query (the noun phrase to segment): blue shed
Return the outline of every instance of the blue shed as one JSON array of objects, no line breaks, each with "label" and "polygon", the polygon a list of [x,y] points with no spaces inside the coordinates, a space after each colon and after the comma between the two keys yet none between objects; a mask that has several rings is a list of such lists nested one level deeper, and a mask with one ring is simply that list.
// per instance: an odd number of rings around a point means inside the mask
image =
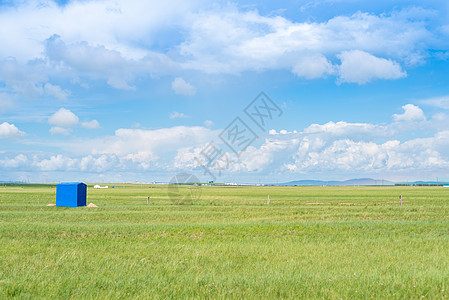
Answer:
[{"label": "blue shed", "polygon": [[87,185],[83,183],[61,183],[57,185],[56,194],[56,206],[63,207],[73,207],[86,206],[87,189]]}]

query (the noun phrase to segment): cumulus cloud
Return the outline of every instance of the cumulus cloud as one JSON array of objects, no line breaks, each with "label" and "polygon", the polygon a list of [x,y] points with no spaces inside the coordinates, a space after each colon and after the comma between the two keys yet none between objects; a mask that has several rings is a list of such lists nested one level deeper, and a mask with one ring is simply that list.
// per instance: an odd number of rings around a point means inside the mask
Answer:
[{"label": "cumulus cloud", "polygon": [[88,151],[94,154],[113,154],[121,156],[123,155],[134,154],[140,151],[150,152],[155,156],[164,155],[170,152],[176,151],[180,148],[185,147],[200,145],[210,141],[217,136],[218,132],[202,127],[198,127],[177,126],[170,128],[165,128],[153,130],[135,129],[119,129],[115,131],[115,135],[113,136],[97,140],[93,140],[85,143],[85,146],[89,148]]},{"label": "cumulus cloud", "polygon": [[324,55],[320,54],[308,56],[301,56],[298,61],[294,66],[292,72],[298,76],[303,77],[307,79],[313,79],[322,78],[326,76],[335,72],[335,67],[328,60]]},{"label": "cumulus cloud", "polygon": [[149,169],[154,159],[151,154],[143,151],[135,154],[131,154],[120,158],[113,154],[89,155],[78,157],[73,157],[68,155],[58,154],[42,155],[42,153],[29,155],[20,154],[12,158],[6,158],[0,159],[0,164],[3,169],[12,170],[22,169],[49,172],[54,171],[74,171],[83,172],[84,176],[89,173],[101,173],[113,170],[127,171],[131,168],[145,170]]},{"label": "cumulus cloud", "polygon": [[245,150],[240,157],[240,162],[234,164],[231,169],[243,171],[256,172],[266,171],[267,169],[276,165],[283,160],[286,156],[293,151],[299,142],[298,138],[292,137],[294,138],[282,139],[276,139],[274,138],[266,139],[264,143],[259,147],[250,146]]},{"label": "cumulus cloud", "polygon": [[[293,132],[270,130],[268,137],[259,146],[251,145],[242,153],[238,159],[231,153],[227,152],[231,162],[225,172],[235,174],[245,172],[255,172],[259,174],[282,174],[287,171],[293,174],[324,174],[347,174],[352,177],[356,174],[391,174],[401,172],[405,174],[411,170],[429,170],[440,171],[449,166],[449,134],[442,132],[428,138],[406,139],[402,141],[390,138],[396,124],[380,125],[365,123],[350,123],[342,121],[322,124],[312,124],[300,132]],[[178,152],[175,165],[179,168],[195,168],[194,157],[201,158],[202,147],[190,147]],[[418,114],[406,119],[417,120],[423,120]],[[414,130],[414,126],[409,126],[409,130]]]},{"label": "cumulus cloud", "polygon": [[81,125],[83,128],[90,129],[96,129],[100,128],[100,125],[98,121],[97,120],[94,120],[90,121],[82,122]]},{"label": "cumulus cloud", "polygon": [[129,90],[135,90],[133,83],[134,79],[139,76],[146,76],[149,74],[165,74],[178,69],[174,62],[165,54],[156,52],[146,49],[144,56],[137,59],[133,59],[125,56],[122,52],[105,46],[82,41],[71,43],[67,43],[58,35],[53,35],[44,41],[45,46],[44,53],[53,65],[59,69],[63,68],[64,71],[73,73],[79,76],[86,76],[92,79],[102,78],[106,80],[107,84],[116,89]]},{"label": "cumulus cloud", "polygon": [[66,155],[58,154],[56,155],[52,155],[47,158],[38,158],[33,160],[32,164],[37,170],[46,172],[51,171],[71,171],[94,172],[102,172],[115,168],[124,169],[120,161],[116,156],[112,155],[99,155],[97,156],[89,155],[82,157],[71,157]]},{"label": "cumulus cloud", "polygon": [[[76,153],[72,156],[64,154],[54,154],[46,156],[41,153],[33,156],[27,160],[28,167],[43,171],[62,171],[60,170],[95,172],[114,170],[130,171],[141,170],[148,170],[153,167],[161,172],[172,169],[177,165],[182,165],[173,159],[181,148],[205,145],[220,133],[203,127],[193,127],[177,126],[177,127],[152,130],[134,129],[118,129],[114,136],[97,139],[86,139],[81,142],[64,141],[58,142],[60,147],[64,148],[71,153]],[[69,129],[61,127],[52,127],[53,134],[65,134]]]},{"label": "cumulus cloud", "polygon": [[49,124],[56,125],[60,127],[70,127],[78,124],[79,120],[79,118],[72,112],[71,111],[64,108],[60,108],[56,113],[49,117],[48,122]]},{"label": "cumulus cloud", "polygon": [[[351,123],[342,121],[311,125],[299,132],[282,130],[278,132],[274,130],[263,140],[259,140],[247,148],[238,158],[223,145],[218,144],[227,158],[228,166],[222,170],[224,174],[240,174],[248,172],[272,176],[276,175],[317,174],[356,176],[353,174],[394,174],[401,172],[408,174],[412,171],[444,172],[449,166],[449,131],[441,131],[432,136],[400,140],[391,138],[387,129],[396,123],[383,126],[365,123]],[[86,139],[81,142],[61,141],[74,156],[60,154],[23,156],[11,158],[1,158],[0,162],[7,164],[10,168],[27,166],[42,171],[62,171],[105,172],[112,171],[135,172],[152,170],[161,173],[187,169],[203,171],[199,167],[196,158],[201,159],[203,150],[221,131],[215,131],[202,127],[179,127],[152,130],[136,129],[119,129],[113,136],[97,139]],[[409,130],[413,131],[415,127],[410,124]],[[219,171],[212,169],[217,175]]]},{"label": "cumulus cloud", "polygon": [[28,163],[28,158],[23,154],[19,154],[13,158],[9,159],[8,158],[0,160],[0,165],[3,167],[1,168],[10,169],[16,169],[22,167],[26,167]]},{"label": "cumulus cloud", "polygon": [[0,125],[0,138],[15,138],[26,135],[25,134],[25,132],[20,131],[14,124],[10,124],[10,123],[5,122],[1,124]]},{"label": "cumulus cloud", "polygon": [[45,41],[45,52],[51,61],[64,65],[75,70],[81,74],[93,77],[103,77],[107,78],[107,83],[114,88],[129,90],[135,88],[127,82],[133,79],[130,70],[140,71],[141,68],[137,66],[137,62],[133,61],[129,61],[123,57],[121,53],[117,51],[108,49],[103,46],[92,46],[85,42],[80,42],[67,45],[58,35],[54,35]]},{"label": "cumulus cloud", "polygon": [[427,139],[427,143],[423,143],[421,139],[410,140],[403,143],[396,140],[392,140],[382,143],[367,142],[344,139],[335,141],[329,144],[326,144],[316,150],[305,153],[298,153],[295,162],[296,168],[303,170],[346,170],[351,173],[359,170],[372,172],[377,170],[382,171],[413,170],[425,170],[433,168],[440,169],[448,166],[449,162],[447,157],[444,159],[440,153],[434,149],[438,136]]},{"label": "cumulus cloud", "polygon": [[77,164],[76,160],[70,158],[60,154],[52,156],[48,159],[44,159],[36,163],[36,165],[40,170],[44,171],[65,170],[69,170],[76,166]]},{"label": "cumulus cloud", "polygon": [[413,139],[402,142],[395,140],[387,140],[383,142],[364,141],[363,139],[355,137],[349,138],[324,139],[313,134],[293,133],[286,135],[275,135],[268,139],[259,147],[250,146],[241,156],[239,162],[232,164],[231,171],[236,172],[259,172],[263,174],[280,174],[286,171],[295,174],[327,174],[347,174],[347,176],[356,176],[353,174],[371,174],[378,173],[384,176],[400,172],[405,174],[411,170],[419,170],[424,171],[431,170],[435,172],[443,170],[449,166],[449,154],[445,147],[449,146],[447,134],[437,134],[433,137],[422,139]]},{"label": "cumulus cloud", "polygon": [[412,104],[407,104],[403,106],[402,107],[404,111],[402,114],[394,114],[393,117],[395,121],[404,121],[408,122],[417,121],[421,121],[426,119],[424,113],[421,108]]},{"label": "cumulus cloud", "polygon": [[171,119],[184,118],[189,118],[189,116],[183,113],[181,113],[174,111],[174,112],[170,114],[169,118]]},{"label": "cumulus cloud", "polygon": [[[86,41],[95,45],[103,45],[109,49],[121,52],[125,56],[132,59],[137,59],[145,56],[146,50],[136,45],[149,45],[155,41],[167,38],[166,32],[177,25],[179,20],[183,18],[201,3],[197,0],[191,1],[171,0],[161,3],[157,1],[120,0],[115,2],[107,1],[72,1],[62,8],[55,1],[47,1],[44,5],[35,1],[26,1],[3,7],[0,13],[0,28],[9,28],[9,30],[0,36],[0,44],[4,46],[0,51],[0,56],[6,57],[14,53],[21,60],[27,60],[42,55],[42,41],[55,33],[66,38],[70,42]],[[161,29],[165,30],[163,36],[159,33]]]},{"label": "cumulus cloud", "polygon": [[196,88],[182,78],[180,77],[178,77],[174,79],[171,85],[176,94],[179,94],[187,96],[191,96],[196,94]]},{"label": "cumulus cloud", "polygon": [[[101,78],[115,89],[134,90],[136,78],[152,75],[175,74],[185,70],[196,70],[204,73],[229,74],[238,74],[245,71],[290,70],[299,77],[311,79],[337,75],[340,83],[346,82],[365,83],[375,79],[395,79],[404,77],[407,73],[400,67],[423,63],[427,50],[438,48],[446,42],[442,39],[435,38],[435,28],[428,26],[430,17],[435,17],[435,11],[415,7],[378,15],[362,12],[346,16],[338,16],[319,22],[295,22],[284,17],[273,15],[265,16],[254,10],[249,10],[230,4],[226,4],[205,8],[203,1],[188,1],[170,0],[163,5],[154,1],[142,1],[133,0],[116,2],[78,1],[71,2],[62,9],[54,1],[38,6],[34,1],[22,3],[0,10],[0,28],[9,28],[8,33],[0,35],[0,57],[13,57],[0,63],[0,78],[11,90],[28,95],[52,95],[60,99],[68,97],[70,92],[47,82],[50,76],[60,76],[87,77],[94,80]],[[173,82],[173,91],[183,95],[194,95],[197,89],[180,77]],[[341,67],[333,63],[338,56],[341,61]],[[360,62],[361,69],[353,68]],[[99,19],[103,20],[102,25],[97,24]],[[168,46],[159,48],[160,43]]]},{"label": "cumulus cloud", "polygon": [[49,67],[42,60],[36,60],[28,64],[22,64],[13,57],[9,57],[0,61],[0,81],[4,82],[10,93],[14,93],[24,95],[31,98],[37,97],[41,95],[46,95],[54,97],[61,100],[65,100],[71,93],[69,90],[63,89],[59,86],[47,82],[48,78],[48,74],[52,72]]},{"label": "cumulus cloud", "polygon": [[350,170],[362,169],[366,170],[371,169],[375,169],[385,167],[386,159],[384,148],[396,142],[394,141],[379,145],[375,143],[371,142],[352,141],[352,140],[345,139],[335,141],[307,154],[298,155],[295,161],[298,168],[303,169],[315,169],[320,168],[333,170],[337,169]]},{"label": "cumulus cloud", "polygon": [[[329,60],[339,55],[344,59],[342,80],[346,79],[350,82],[366,82],[374,78],[395,79],[405,76],[397,60],[408,64],[420,62],[423,45],[430,43],[432,35],[420,20],[433,12],[422,10],[418,11],[406,10],[379,16],[361,12],[348,16],[337,16],[323,22],[293,22],[280,16],[268,17],[262,16],[255,11],[241,12],[232,7],[219,12],[203,11],[194,21],[188,38],[181,46],[181,53],[190,58],[183,66],[209,73],[228,73],[233,74],[248,70],[267,70],[288,68],[300,77],[315,78],[333,73],[333,68]],[[355,76],[352,64],[365,58],[369,60],[363,65],[364,73]],[[377,68],[374,64],[381,64]],[[380,56],[390,59],[378,58]]]},{"label": "cumulus cloud", "polygon": [[338,57],[341,61],[341,65],[339,67],[339,77],[338,81],[341,82],[364,84],[376,79],[397,79],[406,77],[406,72],[404,72],[399,64],[389,59],[379,58],[372,55],[366,52],[358,50],[354,50],[350,51],[345,51],[338,55]]},{"label": "cumulus cloud", "polygon": [[[126,170],[121,163],[120,159],[114,155],[99,155],[95,156],[89,155],[76,160],[77,168],[84,172],[103,172],[115,169]],[[70,158],[66,158],[66,160],[70,161]],[[131,166],[127,166],[128,168]]]},{"label": "cumulus cloud", "polygon": [[157,159],[158,158],[154,156],[154,154],[148,151],[139,151],[136,153],[129,154],[123,157],[123,160],[128,160],[134,163],[139,167],[144,170],[148,170],[151,166],[151,163]]}]

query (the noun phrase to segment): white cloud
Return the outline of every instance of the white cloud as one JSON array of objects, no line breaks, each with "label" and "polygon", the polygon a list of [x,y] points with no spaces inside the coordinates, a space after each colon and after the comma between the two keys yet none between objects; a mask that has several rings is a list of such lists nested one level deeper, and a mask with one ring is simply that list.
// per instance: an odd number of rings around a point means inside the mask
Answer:
[{"label": "white cloud", "polygon": [[342,135],[353,134],[357,132],[364,133],[362,134],[368,133],[372,133],[376,130],[381,129],[380,126],[367,123],[349,123],[342,121],[336,123],[331,121],[323,125],[317,124],[313,124],[308,127],[304,130],[304,133],[330,133],[334,135]]},{"label": "white cloud", "polygon": [[266,139],[264,143],[258,148],[253,146],[249,146],[246,151],[241,154],[240,159],[240,163],[236,163],[232,168],[236,168],[235,171],[239,169],[243,171],[244,170],[251,172],[257,172],[266,171],[271,167],[277,164],[285,158],[284,154],[285,155],[291,153],[297,145],[298,139],[294,137],[293,138],[281,139],[273,139],[275,138]]},{"label": "white cloud", "polygon": [[82,121],[81,126],[87,129],[96,129],[100,128],[100,125],[98,121],[96,120],[91,120],[93,121],[89,121],[83,122]]},{"label": "white cloud", "polygon": [[339,77],[338,81],[341,82],[364,84],[376,79],[397,79],[406,77],[406,72],[402,71],[401,67],[398,63],[388,59],[380,58],[374,56],[366,52],[358,50],[354,50],[350,51],[345,51],[337,56],[341,60],[341,64],[339,68]]},{"label": "white cloud", "polygon": [[25,134],[25,132],[20,131],[14,124],[10,124],[10,123],[5,122],[1,124],[0,125],[0,138],[15,138],[26,135]]},{"label": "white cloud", "polygon": [[[432,34],[425,28],[423,18],[434,12],[422,10],[418,11],[406,10],[378,16],[361,12],[356,13],[351,16],[337,16],[321,23],[315,22],[296,23],[279,16],[265,17],[254,11],[242,12],[231,6],[218,12],[204,11],[194,18],[189,37],[181,46],[181,54],[192,58],[182,65],[186,68],[199,70],[209,73],[227,73],[234,74],[249,70],[289,69],[298,75],[308,78],[315,78],[334,72],[329,60],[340,54],[358,49],[363,53],[371,53],[371,56],[363,55],[370,60],[370,65],[365,64],[365,81],[373,78],[394,79],[406,75],[393,59],[408,64],[422,60],[420,53],[432,39]],[[372,63],[381,63],[380,71]],[[387,57],[391,60],[383,60],[375,56]],[[362,80],[346,77],[352,81],[360,82]],[[307,59],[308,55],[316,60]],[[345,69],[350,61],[346,60]],[[395,71],[389,75],[387,71]]]},{"label": "white cloud", "polygon": [[132,83],[137,76],[146,76],[153,74],[157,75],[170,73],[180,69],[166,54],[154,52],[149,49],[145,50],[146,54],[142,57],[135,59],[128,58],[121,52],[95,43],[91,44],[85,41],[71,43],[67,43],[58,35],[53,35],[45,41],[44,55],[50,60],[53,68],[61,69],[66,73],[70,72],[78,76],[86,76],[92,79],[105,79],[110,86],[116,89],[131,90],[137,89]]},{"label": "white cloud", "polygon": [[394,114],[393,117],[395,121],[404,121],[408,122],[417,121],[421,121],[426,119],[424,114],[421,108],[412,104],[408,104],[403,106],[402,107],[404,111],[402,114]]},{"label": "white cloud", "polygon": [[178,169],[193,169],[197,167],[198,167],[198,162],[195,160],[202,158],[201,153],[206,145],[200,146],[201,145],[196,145],[196,147],[181,147],[181,148],[177,150],[177,153],[173,160],[173,168]]},{"label": "white cloud", "polygon": [[385,177],[396,173],[409,174],[413,170],[440,172],[449,166],[449,151],[445,149],[449,146],[449,134],[440,133],[426,139],[414,139],[403,142],[396,140],[387,140],[383,142],[377,142],[369,141],[370,137],[365,137],[366,141],[356,136],[352,138],[323,139],[312,134],[298,133],[283,135],[273,135],[259,147],[250,146],[240,157],[240,161],[231,166],[231,172],[259,172],[263,174],[274,174],[281,175],[286,171],[296,174],[319,174],[336,175],[340,176],[344,174],[349,177],[358,176],[355,174],[380,174]]},{"label": "white cloud", "polygon": [[[309,79],[319,78],[338,73],[332,63],[339,54],[344,57],[340,72],[340,82],[351,82],[364,83],[376,78],[394,79],[406,76],[400,65],[408,66],[422,63],[429,49],[443,48],[445,40],[436,35],[442,31],[429,26],[429,20],[438,16],[435,11],[414,7],[377,15],[361,12],[346,16],[338,16],[319,22],[296,22],[280,16],[264,16],[257,12],[231,4],[204,5],[204,0],[191,1],[169,0],[163,4],[156,1],[120,0],[113,3],[109,1],[72,1],[62,8],[52,1],[39,6],[36,1],[22,2],[10,7],[4,7],[0,13],[0,28],[9,28],[0,37],[0,57],[15,57],[0,63],[0,78],[13,91],[34,96],[47,93],[63,100],[71,93],[59,87],[47,85],[48,77],[66,78],[68,73],[74,78],[87,77],[94,80],[100,78],[116,89],[133,90],[135,78],[151,75],[176,74],[185,70],[197,70],[204,73],[237,74],[245,71],[290,70],[296,75]],[[358,49],[370,60],[363,64],[359,74],[352,66],[358,58],[343,55]],[[173,88],[177,93],[187,95],[195,94],[196,88],[180,78]],[[167,45],[161,48],[159,44]]]},{"label": "white cloud", "polygon": [[36,66],[24,65],[17,61],[15,57],[11,56],[15,53],[11,53],[7,58],[0,60],[0,82],[3,81],[12,93],[19,93],[29,97],[35,97],[43,93],[42,82],[46,82],[47,77],[42,70],[39,69],[39,64]]},{"label": "white cloud", "polygon": [[48,122],[49,124],[56,125],[62,127],[68,127],[73,126],[78,124],[79,120],[79,118],[73,113],[71,111],[64,108],[60,108],[56,113],[49,117]]},{"label": "white cloud", "polygon": [[337,140],[330,144],[325,143],[323,147],[307,152],[298,152],[294,164],[298,170],[317,169],[330,170],[341,169],[345,170],[365,168],[374,168],[382,166],[378,163],[383,161],[385,158],[379,150],[383,147],[371,142],[357,142],[344,139],[346,140]]},{"label": "white cloud", "polygon": [[147,151],[138,151],[137,153],[129,154],[125,156],[124,156],[123,160],[129,160],[133,162],[133,163],[137,163],[138,166],[144,170],[148,170],[150,167],[152,162],[157,159],[151,152]]},{"label": "white cloud", "polygon": [[171,113],[169,117],[170,119],[185,118],[189,118],[189,116],[185,115],[187,114],[176,112],[176,111],[172,113]]},{"label": "white cloud", "polygon": [[50,159],[45,159],[40,161],[36,163],[36,165],[40,170],[44,171],[65,170],[70,170],[77,166],[77,160],[73,159],[70,158],[60,154],[52,156],[51,155]]},{"label": "white cloud", "polygon": [[292,72],[298,76],[303,77],[307,79],[313,79],[322,78],[326,76],[335,72],[335,67],[327,59],[324,55],[320,54],[308,56],[301,56],[298,61],[294,66]]},{"label": "white cloud", "polygon": [[[9,28],[0,35],[0,44],[4,46],[0,51],[0,56],[6,57],[14,53],[20,60],[28,60],[41,55],[42,51],[41,41],[56,33],[71,43],[82,41],[86,41],[95,45],[103,45],[109,49],[117,51],[132,59],[138,59],[146,55],[146,50],[136,45],[149,45],[158,40],[167,39],[166,31],[176,27],[185,16],[201,3],[197,0],[192,1],[168,0],[163,3],[157,1],[119,0],[114,2],[108,1],[71,1],[62,8],[52,1],[47,1],[43,4],[35,1],[27,1],[4,7],[0,12],[0,28]],[[162,29],[166,30],[163,35],[159,34]]]},{"label": "white cloud", "polygon": [[14,169],[22,167],[26,167],[28,162],[28,159],[25,155],[21,154],[20,154],[15,157],[11,159],[6,159],[0,160],[0,164],[2,167],[3,168],[10,169]]},{"label": "white cloud", "polygon": [[[270,136],[260,146],[252,145],[236,160],[232,153],[227,153],[232,160],[226,173],[239,174],[247,172],[253,172],[270,176],[284,176],[286,171],[296,174],[318,174],[322,176],[323,172],[340,176],[344,174],[350,177],[356,174],[379,174],[386,176],[397,173],[408,174],[410,170],[435,171],[440,171],[449,166],[449,134],[440,133],[432,137],[407,140],[402,141],[390,139],[395,123],[383,126],[366,123],[350,123],[341,121],[336,123],[330,122],[323,124],[312,124],[301,132],[288,132],[282,129],[280,134],[275,130],[270,130]],[[191,147],[180,151],[176,157],[176,167],[181,168],[194,168],[195,164],[191,161],[196,157],[200,157],[202,148]],[[410,131],[415,130],[411,126]]]},{"label": "white cloud", "polygon": [[82,75],[86,75],[92,77],[102,77],[107,79],[107,83],[112,87],[118,89],[130,90],[135,89],[128,82],[133,80],[134,76],[132,72],[140,73],[144,68],[138,62],[124,58],[120,52],[108,49],[103,46],[91,46],[86,42],[82,42],[71,44],[67,44],[57,35],[53,35],[45,41],[45,53],[51,61],[58,64],[62,64]]},{"label": "white cloud", "polygon": [[[408,174],[418,171],[421,177],[426,172],[430,174],[443,174],[449,166],[449,131],[441,131],[432,136],[411,139],[397,140],[391,137],[387,129],[397,123],[382,126],[366,123],[350,123],[341,121],[322,124],[312,124],[301,132],[271,131],[265,140],[258,140],[242,153],[239,159],[223,145],[223,150],[228,156],[229,166],[222,170],[224,175],[237,176],[249,172],[259,174],[268,178],[282,178],[302,174],[324,176],[345,176],[349,178],[360,175],[379,174],[383,177],[393,174]],[[33,168],[40,171],[61,171],[104,172],[120,170],[123,174],[144,171],[150,171],[164,174],[178,170],[191,170],[203,173],[195,158],[201,158],[203,149],[210,141],[217,140],[217,136],[222,130],[213,131],[207,128],[179,126],[154,130],[132,129],[118,129],[115,135],[103,138],[72,141],[60,141],[55,146],[64,147],[74,155],[53,154],[47,155],[41,153],[34,155],[0,159],[9,168]],[[414,127],[410,126],[409,131],[414,131]]]},{"label": "white cloud", "polygon": [[176,77],[178,78],[175,78],[171,85],[176,94],[179,94],[187,96],[191,96],[196,94],[196,88],[182,78],[180,77]]},{"label": "white cloud", "polygon": [[[100,172],[114,170],[120,170],[126,172],[132,172],[138,170],[157,170],[161,172],[172,170],[175,165],[180,163],[172,159],[181,148],[204,145],[218,135],[218,131],[213,131],[203,127],[191,127],[179,126],[154,130],[132,129],[119,129],[114,136],[97,139],[88,139],[80,141],[60,141],[52,146],[61,146],[75,155],[69,156],[62,154],[54,154],[44,157],[40,154],[29,161],[29,164],[42,171],[55,171],[59,170],[94,172]],[[58,128],[56,134],[67,132],[68,128]]]},{"label": "white cloud", "polygon": [[[89,155],[82,158],[79,162],[79,166],[82,171],[99,172],[104,172],[110,170],[118,169],[122,170],[126,170],[117,156],[113,155],[103,155],[95,156]],[[126,166],[129,168],[132,166]]]},{"label": "white cloud", "polygon": [[56,127],[52,127],[49,131],[52,135],[56,135],[60,134],[61,135],[68,135],[70,134],[70,130],[66,128],[55,126]]},{"label": "white cloud", "polygon": [[154,156],[165,155],[171,151],[176,151],[181,148],[203,144],[212,140],[218,135],[218,131],[213,131],[203,127],[195,127],[178,126],[170,128],[165,128],[153,130],[133,129],[117,129],[114,136],[83,143],[91,154],[114,154],[120,156],[125,156],[129,154],[137,154],[139,151],[153,153]]},{"label": "white cloud", "polygon": [[44,90],[45,94],[52,96],[53,96],[58,99],[63,100],[67,99],[68,95],[69,97],[71,93],[69,90],[62,90],[62,88],[56,85],[53,85],[49,83],[46,83],[44,86]]},{"label": "white cloud", "polygon": [[60,154],[56,155],[52,155],[48,158],[44,158],[36,159],[32,163],[34,167],[41,171],[70,171],[93,172],[103,172],[107,170],[116,169],[124,169],[117,157],[113,155],[104,155],[94,156],[90,155],[82,157],[75,158]]},{"label": "white cloud", "polygon": [[[371,142],[354,141],[345,139],[336,141],[321,148],[317,151],[313,151],[296,157],[295,164],[299,170],[345,170],[349,172],[354,172],[358,170],[367,171],[385,171],[414,170],[433,168],[444,168],[449,166],[449,161],[442,158],[440,154],[432,148],[432,145],[423,144],[416,140],[412,140],[402,143],[394,140],[379,144]],[[429,139],[434,141],[434,138]]]}]

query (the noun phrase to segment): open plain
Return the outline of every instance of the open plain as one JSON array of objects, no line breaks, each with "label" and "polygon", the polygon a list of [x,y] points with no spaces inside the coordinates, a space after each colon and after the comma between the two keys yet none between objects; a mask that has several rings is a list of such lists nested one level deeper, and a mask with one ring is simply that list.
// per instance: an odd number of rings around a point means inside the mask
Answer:
[{"label": "open plain", "polygon": [[[89,185],[87,203],[95,203],[99,208],[64,208],[46,206],[55,202],[55,185],[9,185],[0,187],[0,298],[45,298],[64,299],[87,298],[253,298],[388,299],[448,298],[449,291],[449,189],[438,187],[340,187],[203,186],[199,199],[175,201],[167,196],[167,185],[108,184],[114,189],[94,189]],[[181,193],[190,193],[190,186],[181,186]],[[403,205],[399,206],[399,195],[403,195]]]}]

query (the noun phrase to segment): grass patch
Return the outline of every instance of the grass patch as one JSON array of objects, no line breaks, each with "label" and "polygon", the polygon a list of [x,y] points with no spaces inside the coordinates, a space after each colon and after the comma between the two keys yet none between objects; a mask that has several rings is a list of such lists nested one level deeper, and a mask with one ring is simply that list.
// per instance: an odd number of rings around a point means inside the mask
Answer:
[{"label": "grass patch", "polygon": [[[449,218],[448,189],[438,187],[203,187],[201,198],[193,203],[177,205],[167,196],[167,187],[162,185],[118,185],[113,189],[88,189],[88,201],[97,204],[98,208],[72,208],[46,207],[47,203],[55,203],[55,185],[26,186],[0,189],[0,298],[143,298],[324,298],[328,299],[367,298],[390,299],[445,298],[449,287]],[[403,194],[404,204],[399,206],[398,196]],[[270,206],[266,204],[268,193],[271,199]],[[150,204],[145,203],[150,195]]]}]

